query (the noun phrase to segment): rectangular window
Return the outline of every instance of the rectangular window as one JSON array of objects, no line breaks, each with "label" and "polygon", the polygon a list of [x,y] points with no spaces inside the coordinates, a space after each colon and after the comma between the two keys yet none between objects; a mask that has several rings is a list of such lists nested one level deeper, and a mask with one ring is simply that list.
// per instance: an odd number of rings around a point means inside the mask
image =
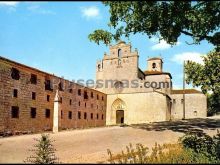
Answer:
[{"label": "rectangular window", "polygon": [[36,92],[32,92],[32,100],[36,100]]},{"label": "rectangular window", "polygon": [[97,119],[99,119],[99,114],[97,114]]},{"label": "rectangular window", "polygon": [[63,111],[61,109],[61,119],[63,119]]},{"label": "rectangular window", "polygon": [[70,110],[68,114],[69,119],[72,119],[72,112]]},{"label": "rectangular window", "polygon": [[13,97],[17,97],[16,98],[18,97],[18,91],[19,90],[15,89],[13,91]]},{"label": "rectangular window", "polygon": [[181,99],[181,103],[183,104],[184,103],[184,99]]},{"label": "rectangular window", "polygon": [[69,89],[69,93],[72,93],[73,90],[71,89]]},{"label": "rectangular window", "polygon": [[32,106],[30,114],[31,118],[36,118],[36,108],[33,108]]},{"label": "rectangular window", "polygon": [[78,119],[81,119],[81,112],[78,112]]},{"label": "rectangular window", "polygon": [[91,113],[91,119],[93,119],[93,113]]},{"label": "rectangular window", "polygon": [[11,71],[11,75],[12,79],[19,80],[20,78],[20,73],[18,69],[14,68],[12,68]]},{"label": "rectangular window", "polygon": [[63,87],[63,83],[61,81],[58,85],[58,88],[60,91],[64,91]]},{"label": "rectangular window", "polygon": [[97,93],[97,100],[99,100],[99,95]]},{"label": "rectangular window", "polygon": [[53,91],[52,87],[51,86],[51,81],[47,79],[45,81],[45,90],[48,90]]},{"label": "rectangular window", "polygon": [[102,101],[104,101],[104,97],[102,95]]},{"label": "rectangular window", "polygon": [[86,104],[85,102],[85,106],[86,108]]},{"label": "rectangular window", "polygon": [[91,98],[93,98],[93,92],[91,92]]},{"label": "rectangular window", "polygon": [[50,109],[46,109],[45,113],[45,117],[48,118],[50,118]]},{"label": "rectangular window", "polygon": [[81,89],[78,89],[78,95],[81,96]]},{"label": "rectangular window", "polygon": [[102,121],[104,119],[104,115],[102,113]]},{"label": "rectangular window", "polygon": [[47,95],[47,100],[49,103],[50,99],[50,95]]},{"label": "rectangular window", "polygon": [[33,74],[31,74],[31,79],[30,80],[31,84],[37,84],[37,75]]},{"label": "rectangular window", "polygon": [[12,106],[11,111],[11,117],[14,118],[19,118],[19,107],[15,106]]},{"label": "rectangular window", "polygon": [[88,96],[87,91],[84,91],[84,99],[88,99]]},{"label": "rectangular window", "polygon": [[84,119],[87,119],[87,114],[88,113],[84,112]]},{"label": "rectangular window", "polygon": [[72,99],[70,99],[69,104],[72,105]]},{"label": "rectangular window", "polygon": [[62,97],[60,97],[60,103],[62,103]]},{"label": "rectangular window", "polygon": [[80,100],[78,103],[79,107],[80,105]]}]

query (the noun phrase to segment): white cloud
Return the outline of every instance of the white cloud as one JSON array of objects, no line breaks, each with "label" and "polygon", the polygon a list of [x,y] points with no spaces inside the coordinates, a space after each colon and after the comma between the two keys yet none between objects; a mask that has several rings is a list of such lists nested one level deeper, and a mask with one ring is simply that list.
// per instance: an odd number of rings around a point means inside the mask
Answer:
[{"label": "white cloud", "polygon": [[89,6],[91,7],[87,7],[81,8],[82,16],[88,18],[86,19],[93,18],[99,18],[100,17],[100,13],[98,8],[94,6]]},{"label": "white cloud", "polygon": [[0,6],[15,6],[20,2],[16,1],[1,1],[0,4]]},{"label": "white cloud", "polygon": [[32,3],[34,4],[31,4],[31,5],[27,7],[27,11],[28,10],[34,13],[41,14],[56,14],[56,13],[50,10],[44,9],[40,6],[40,3],[36,4]]},{"label": "white cloud", "polygon": [[203,60],[202,57],[203,55],[197,52],[186,52],[182,53],[174,55],[172,59],[170,60],[173,61],[179,64],[183,64],[184,59],[185,61],[188,60],[193,61],[198,63],[203,64]]},{"label": "white cloud", "polygon": [[[159,42],[159,38],[153,37],[150,39],[151,42],[156,43],[158,44],[156,44],[151,47],[153,51],[154,50],[162,50],[171,48],[171,45],[166,42],[165,40],[160,40]],[[177,42],[176,44],[177,46],[180,45],[180,42]]]}]

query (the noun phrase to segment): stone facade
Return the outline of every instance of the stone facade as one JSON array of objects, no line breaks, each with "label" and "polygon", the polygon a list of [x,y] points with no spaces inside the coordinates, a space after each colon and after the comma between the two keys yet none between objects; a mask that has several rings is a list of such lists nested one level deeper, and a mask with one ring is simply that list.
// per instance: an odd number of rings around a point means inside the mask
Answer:
[{"label": "stone facade", "polygon": [[43,72],[34,68],[29,67],[7,59],[0,57],[0,131],[26,131],[37,132],[47,130],[52,130],[53,124],[54,104],[54,100],[57,89],[59,89],[59,98],[60,96],[59,105],[59,129],[76,128],[92,127],[105,125],[106,111],[106,94],[93,89],[90,89],[51,74]]},{"label": "stone facade", "polygon": [[[96,80],[103,83],[97,83],[94,89],[88,88],[65,79],[7,59],[0,57],[0,132],[5,131],[26,131],[37,132],[47,130],[52,130],[56,132],[63,129],[92,127],[125,123],[126,124],[132,124],[172,120],[186,118],[206,117],[207,113],[207,105],[206,96],[200,92],[195,90],[173,90],[172,85],[172,77],[170,73],[163,71],[163,60],[159,57],[151,58],[147,60],[147,71],[142,71],[139,67],[139,55],[137,49],[132,52],[131,44],[127,44],[120,40],[116,45],[110,46],[110,52],[108,56],[105,52],[102,60],[97,61],[96,70]],[[185,95],[185,114],[183,108],[183,95]]]},{"label": "stone facade", "polygon": [[[132,124],[161,121],[165,121],[179,119],[183,119],[183,103],[179,103],[183,97],[183,94],[173,92],[172,85],[172,77],[170,73],[163,71],[163,62],[162,58],[158,57],[151,58],[146,61],[148,66],[146,71],[141,70],[138,63],[139,57],[137,49],[133,52],[130,45],[120,40],[116,45],[110,46],[110,51],[109,55],[105,53],[102,60],[97,61],[96,72],[96,80],[102,80],[104,85],[100,86],[97,83],[96,89],[107,94],[107,104],[106,125],[112,125],[120,123]],[[189,94],[185,94],[185,101],[186,105],[185,112],[185,117],[187,118],[206,117],[207,109],[206,100],[206,96],[200,92],[194,90]],[[137,83],[134,88],[132,81]],[[111,87],[107,82],[111,81]]]}]

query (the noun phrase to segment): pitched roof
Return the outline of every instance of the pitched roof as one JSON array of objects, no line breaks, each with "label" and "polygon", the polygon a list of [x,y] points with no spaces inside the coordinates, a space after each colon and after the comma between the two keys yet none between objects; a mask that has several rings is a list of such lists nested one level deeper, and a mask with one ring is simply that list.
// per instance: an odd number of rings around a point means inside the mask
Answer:
[{"label": "pitched roof", "polygon": [[170,76],[172,78],[171,74],[168,72],[152,71],[147,70],[145,71],[144,72],[146,76],[149,75],[161,75],[165,74]]},{"label": "pitched roof", "polygon": [[189,94],[202,93],[202,92],[195,89],[188,89],[182,90],[183,89],[179,90],[171,90],[171,94],[181,94],[186,93],[184,94]]}]

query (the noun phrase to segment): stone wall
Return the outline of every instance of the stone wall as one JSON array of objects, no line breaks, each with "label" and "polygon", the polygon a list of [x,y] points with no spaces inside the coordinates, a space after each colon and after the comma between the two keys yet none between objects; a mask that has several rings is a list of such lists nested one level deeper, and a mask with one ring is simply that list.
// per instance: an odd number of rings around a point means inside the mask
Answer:
[{"label": "stone wall", "polygon": [[[72,86],[70,81],[64,79],[51,74],[40,71],[34,68],[29,67],[12,61],[4,58],[0,57],[0,131],[29,131],[36,132],[46,130],[52,130],[54,101],[55,94],[60,82],[63,89],[59,91],[60,97],[62,97],[62,103],[60,103],[59,122],[60,129],[73,128],[78,128],[94,126],[101,126],[105,125],[106,101],[106,95],[98,91],[91,89],[85,88],[77,84],[73,83]],[[19,72],[19,80],[12,79],[11,72],[11,68],[16,68]],[[12,118],[12,106],[19,107],[19,114],[18,118]],[[45,90],[45,79],[50,79],[53,90]],[[31,78],[31,74],[37,75],[37,84],[32,84],[30,80]],[[33,119],[31,116],[31,108],[36,108],[36,115]],[[45,115],[47,108],[50,112],[50,115],[47,119]],[[15,88],[17,91],[17,97],[13,97],[13,92]],[[89,97],[84,99],[84,93],[85,89]],[[34,101],[32,98],[32,92],[35,92],[36,98]],[[78,112],[81,112],[81,119],[78,119]],[[81,96],[78,95],[78,91],[81,87]],[[84,113],[88,114],[85,120],[84,118]],[[91,99],[91,92],[93,92],[94,97]],[[70,111],[72,114],[72,120],[70,115],[69,113]],[[91,113],[93,113],[93,119],[91,119]],[[97,94],[100,97],[97,100]],[[62,111],[62,120],[61,117],[61,109]],[[90,105],[93,104],[93,107]]]},{"label": "stone wall", "polygon": [[[186,119],[195,118],[203,118],[207,116],[207,98],[204,94],[200,93],[197,93],[193,94],[185,94],[185,117]],[[171,116],[172,120],[181,119],[183,118],[183,94],[173,94],[171,95],[172,99],[172,103]]]},{"label": "stone wall", "polygon": [[[106,124],[108,125],[112,125],[116,124],[116,111],[119,110],[124,110],[124,123],[127,124],[147,123],[150,122],[165,121],[170,120],[170,114],[169,105],[168,105],[170,101],[167,97],[162,94],[155,92],[150,92],[146,93],[138,93],[116,94],[108,95],[107,98],[108,99],[107,106],[107,113]],[[120,100],[117,107],[114,103],[118,98],[122,101],[124,105],[120,106]]]}]

